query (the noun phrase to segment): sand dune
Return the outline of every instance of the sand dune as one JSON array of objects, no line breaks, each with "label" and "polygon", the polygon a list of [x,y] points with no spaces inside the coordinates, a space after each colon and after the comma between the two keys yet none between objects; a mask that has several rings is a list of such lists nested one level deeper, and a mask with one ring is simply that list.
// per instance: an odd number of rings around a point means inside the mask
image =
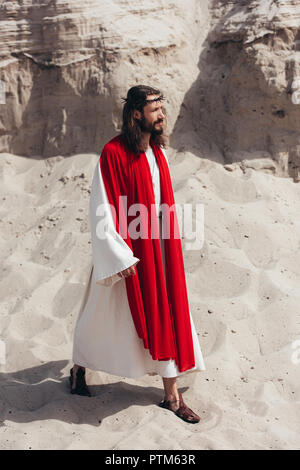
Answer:
[{"label": "sand dune", "polygon": [[189,298],[207,369],[201,374],[190,374],[178,380],[180,390],[185,392],[186,402],[202,416],[201,424],[192,426],[181,421],[173,414],[156,406],[163,396],[160,377],[145,376],[139,380],[127,379],[87,370],[87,381],[91,388],[92,398],[69,395],[67,376],[70,372],[73,330],[84,288],[91,254],[88,214],[89,189],[97,154],[80,154],[67,158],[55,157],[44,160],[34,160],[7,154],[1,154],[1,283],[1,338],[7,344],[6,364],[1,364],[1,411],[0,444],[2,449],[293,449],[300,448],[299,435],[300,407],[299,364],[292,361],[292,343],[299,338],[300,265],[299,232],[300,187],[289,178],[281,178],[267,172],[236,169],[229,171],[219,164],[168,148],[176,203],[189,202],[204,204],[205,236],[203,247],[198,252],[184,251]]}]

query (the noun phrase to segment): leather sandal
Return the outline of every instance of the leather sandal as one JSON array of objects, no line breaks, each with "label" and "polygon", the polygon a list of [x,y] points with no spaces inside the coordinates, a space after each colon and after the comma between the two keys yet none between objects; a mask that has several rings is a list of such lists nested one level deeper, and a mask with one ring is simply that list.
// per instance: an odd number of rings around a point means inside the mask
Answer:
[{"label": "leather sandal", "polygon": [[[192,423],[198,423],[201,419],[198,415],[189,408],[184,402],[181,393],[179,393],[179,400],[170,401],[168,400],[164,400],[158,404],[161,407],[167,409],[174,412],[177,416],[187,422]],[[179,407],[176,411],[171,408],[171,403],[177,402],[175,401],[179,401]]]},{"label": "leather sandal", "polygon": [[76,375],[76,387],[72,389],[73,383],[73,378],[74,380],[73,373],[73,369],[74,368],[70,369],[70,375],[69,379],[70,385],[70,393],[73,394],[77,394],[83,396],[87,396],[91,397],[91,394],[86,384],[85,377],[85,370],[81,368],[78,369]]}]

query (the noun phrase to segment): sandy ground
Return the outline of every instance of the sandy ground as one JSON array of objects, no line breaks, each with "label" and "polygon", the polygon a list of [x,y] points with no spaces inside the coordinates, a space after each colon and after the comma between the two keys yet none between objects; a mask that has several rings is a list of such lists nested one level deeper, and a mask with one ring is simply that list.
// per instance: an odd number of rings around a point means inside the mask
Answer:
[{"label": "sandy ground", "polygon": [[70,395],[68,385],[73,331],[85,285],[91,253],[88,213],[89,190],[97,155],[76,155],[68,158],[58,157],[40,161],[1,153],[0,165],[1,183],[0,251],[1,339],[6,345],[6,364],[2,353],[0,401],[1,416],[0,449],[300,449],[300,345],[294,342],[300,339],[300,185],[287,178],[279,178],[270,173],[251,170],[229,172],[220,164],[197,157],[190,153],[177,153],[170,148],[168,154],[171,166],[176,203],[202,203],[204,207],[204,244],[201,251],[184,251],[189,299],[207,370],[179,378],[178,384],[188,405],[202,417],[201,423],[194,425],[184,423],[172,413],[156,406],[163,396],[161,378],[148,376],[135,380],[87,370],[87,379],[93,398]]}]

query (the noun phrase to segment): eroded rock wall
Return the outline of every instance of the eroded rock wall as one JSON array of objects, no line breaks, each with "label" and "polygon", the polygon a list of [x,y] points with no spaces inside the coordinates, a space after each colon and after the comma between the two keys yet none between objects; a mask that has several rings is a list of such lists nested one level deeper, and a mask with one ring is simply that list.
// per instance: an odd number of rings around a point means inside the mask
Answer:
[{"label": "eroded rock wall", "polygon": [[106,1],[89,0],[79,5],[77,1],[63,1],[59,0],[39,2],[25,0],[20,2],[6,1],[0,10],[0,77],[6,88],[6,103],[0,106],[0,150],[27,156],[39,156],[66,155],[78,152],[99,152],[106,139],[111,138],[121,126],[122,98],[129,87],[140,83],[152,85],[161,88],[168,98],[166,105],[169,116],[169,129],[172,129],[185,93],[198,73],[197,60],[202,27],[199,34],[199,17],[206,1],[201,6],[197,0],[185,1],[126,1],[122,0]]},{"label": "eroded rock wall", "polygon": [[194,134],[207,143],[206,153],[216,154],[216,146],[220,151],[225,163],[243,161],[246,165],[281,175],[292,176],[296,182],[299,178],[300,154],[300,78],[299,45],[300,33],[299,29],[300,1],[270,0],[227,1],[217,0],[210,3],[211,22],[210,31],[203,46],[199,62],[199,76],[185,97],[184,103],[185,109],[183,123],[176,122],[175,133],[181,133],[187,122],[194,122]]},{"label": "eroded rock wall", "polygon": [[171,146],[179,151],[188,150],[199,156],[230,165],[239,162],[257,169],[299,179],[300,144],[298,130],[300,122],[300,98],[299,33],[300,0],[237,0],[229,2],[222,0],[156,1],[90,0],[81,5],[74,1],[53,0],[48,2],[23,0],[18,2],[6,1],[0,5],[0,78],[6,89],[5,104],[0,104],[0,151],[29,156],[45,157],[55,155],[68,155],[80,152],[99,152],[104,143],[121,129],[121,98],[131,86],[141,83],[150,84],[159,88],[167,95],[168,129]]}]

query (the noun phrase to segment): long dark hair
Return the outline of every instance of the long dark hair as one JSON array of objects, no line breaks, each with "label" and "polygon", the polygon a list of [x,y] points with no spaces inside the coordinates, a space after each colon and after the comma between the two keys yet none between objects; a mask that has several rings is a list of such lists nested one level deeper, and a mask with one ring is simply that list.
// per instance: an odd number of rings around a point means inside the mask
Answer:
[{"label": "long dark hair", "polygon": [[[138,85],[128,89],[127,97],[122,99],[125,101],[123,109],[123,120],[121,133],[131,151],[137,154],[143,153],[145,150],[142,145],[142,131],[139,124],[133,116],[133,112],[135,109],[139,111],[143,114],[143,107],[147,104],[146,99],[148,95],[159,95],[163,96],[160,90],[149,86],[142,85]],[[165,148],[167,144],[167,138],[163,130],[163,134],[159,134],[152,132],[150,139],[156,144]],[[163,111],[165,115],[165,110],[163,107]]]}]

